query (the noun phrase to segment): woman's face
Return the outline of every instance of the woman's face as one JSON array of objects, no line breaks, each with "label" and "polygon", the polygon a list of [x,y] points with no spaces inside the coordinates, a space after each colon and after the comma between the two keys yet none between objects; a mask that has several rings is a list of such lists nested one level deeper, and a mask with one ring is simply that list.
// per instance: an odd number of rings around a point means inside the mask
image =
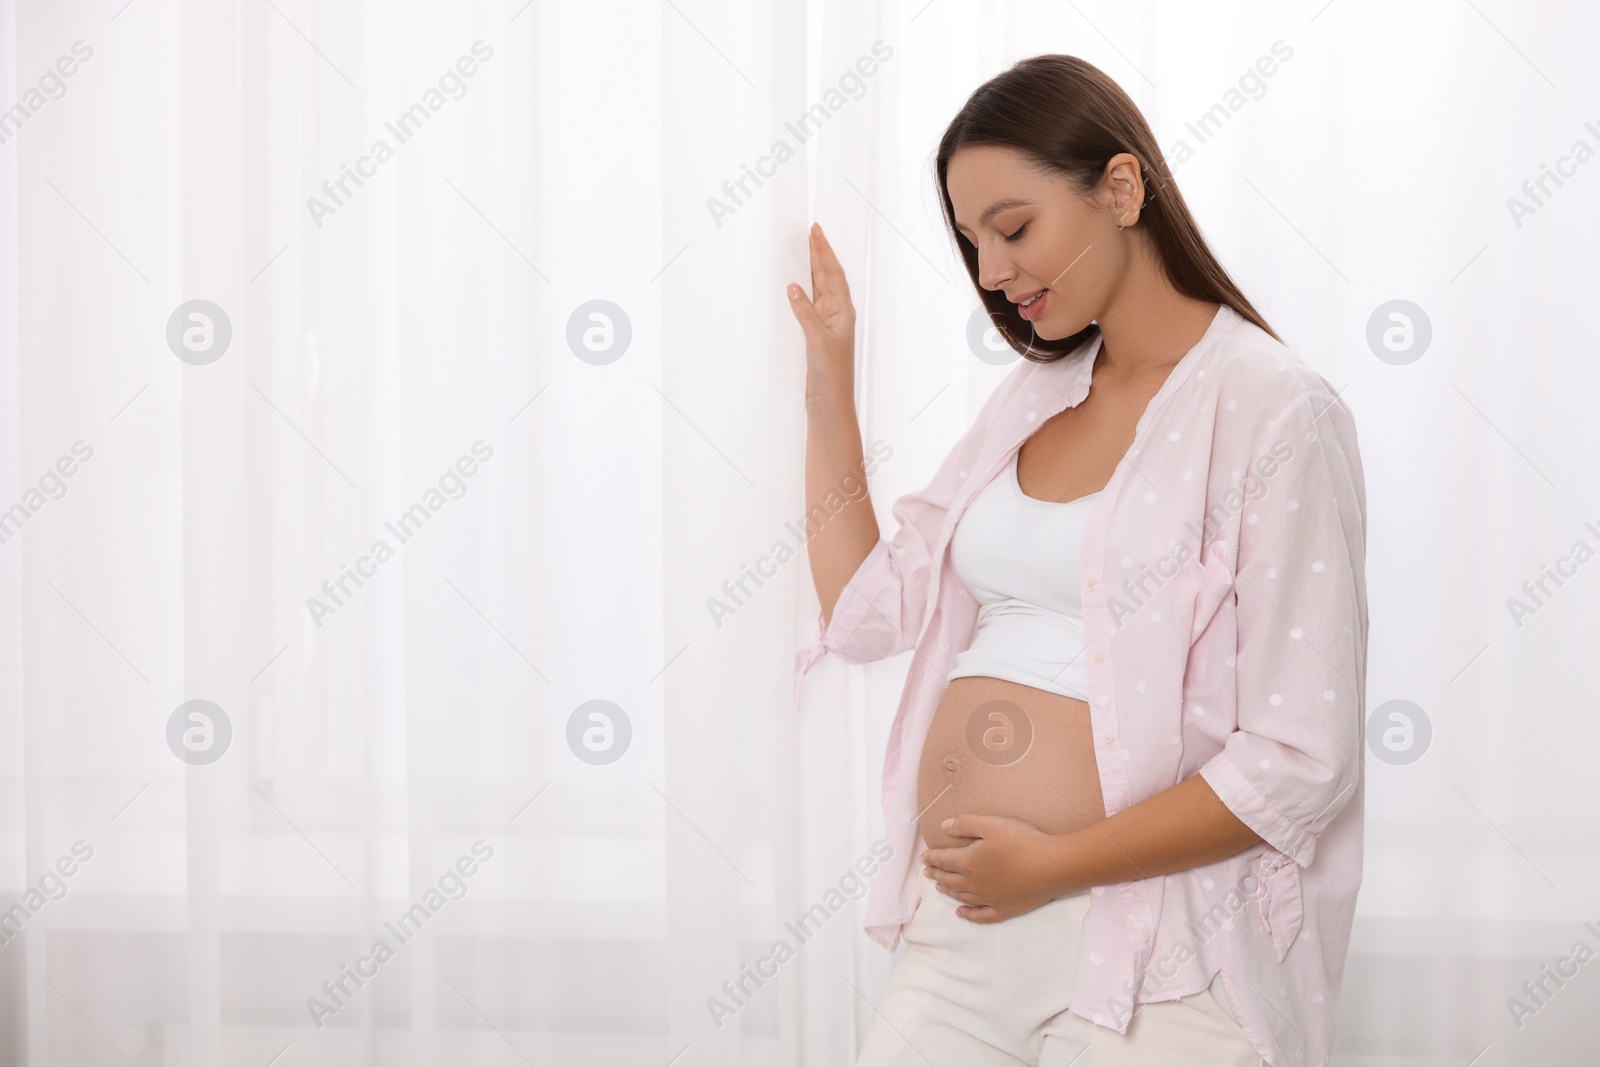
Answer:
[{"label": "woman's face", "polygon": [[[1120,203],[1124,223],[1132,227],[1144,189],[1135,185],[1139,169],[1132,155],[1115,156],[1106,179],[1085,197],[1060,176],[1039,172],[1020,152],[1005,146],[984,145],[961,148],[951,157],[946,173],[947,189],[961,235],[977,249],[980,286],[1005,293],[1040,339],[1055,340],[1076,334],[1098,318],[1127,270],[1132,251],[1131,230],[1118,231],[1116,211]],[[1029,307],[1020,303],[1043,290],[1046,294]]]}]

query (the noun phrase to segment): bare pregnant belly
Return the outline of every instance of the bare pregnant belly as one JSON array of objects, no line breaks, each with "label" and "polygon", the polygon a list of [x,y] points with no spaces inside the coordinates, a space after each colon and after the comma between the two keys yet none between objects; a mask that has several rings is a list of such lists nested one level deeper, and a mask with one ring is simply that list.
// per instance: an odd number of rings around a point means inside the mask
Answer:
[{"label": "bare pregnant belly", "polygon": [[943,820],[962,813],[998,815],[1021,819],[1052,835],[1073,832],[1106,818],[1094,750],[1089,708],[1086,702],[1006,680],[973,676],[951,680],[934,716],[923,750],[919,771],[920,828],[927,845],[934,848],[965,844],[940,828]]}]

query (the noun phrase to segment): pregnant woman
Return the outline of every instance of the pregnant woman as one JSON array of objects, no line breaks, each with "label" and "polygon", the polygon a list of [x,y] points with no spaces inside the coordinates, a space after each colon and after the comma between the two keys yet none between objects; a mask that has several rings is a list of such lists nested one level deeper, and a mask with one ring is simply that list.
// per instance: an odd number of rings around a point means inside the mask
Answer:
[{"label": "pregnant woman", "polygon": [[811,230],[812,297],[793,284],[788,293],[807,340],[807,505],[823,525],[807,544],[821,609],[816,640],[799,655],[800,677],[828,650],[855,664],[914,651],[886,752],[883,789],[889,858],[871,886],[866,931],[888,949],[906,941],[857,1065],[1173,1065],[1306,1067],[1328,1063],[1360,872],[1366,615],[1364,486],[1352,415],[1328,384],[1284,346],[1210,253],[1139,110],[1109,77],[1073,56],[1028,58],[976,90],[946,130],[936,159],[940,198],[951,233],[998,335],[1022,356],[926,486],[893,504],[899,530],[883,540],[869,495],[837,491],[865,481],[854,395],[854,312],[843,270],[818,226]]}]

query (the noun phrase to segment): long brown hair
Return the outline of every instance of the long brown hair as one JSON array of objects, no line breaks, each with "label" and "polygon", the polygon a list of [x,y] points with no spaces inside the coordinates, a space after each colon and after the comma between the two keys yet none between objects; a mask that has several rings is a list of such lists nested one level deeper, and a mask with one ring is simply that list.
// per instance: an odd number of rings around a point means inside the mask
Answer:
[{"label": "long brown hair", "polygon": [[946,223],[992,322],[1013,349],[1036,363],[1055,362],[1098,334],[1095,322],[1072,336],[1056,340],[1040,339],[1003,293],[982,288],[976,246],[960,238],[947,186],[948,162],[960,147],[997,144],[1016,149],[1047,171],[1064,175],[1079,191],[1088,192],[1104,177],[1110,158],[1125,151],[1139,160],[1147,198],[1137,224],[1145,226],[1169,280],[1177,291],[1192,298],[1224,304],[1281,342],[1213,255],[1177,187],[1151,129],[1136,105],[1114,80],[1084,60],[1070,55],[1046,54],[1023,59],[976,89],[951,121],[939,143],[936,164],[939,195]]}]

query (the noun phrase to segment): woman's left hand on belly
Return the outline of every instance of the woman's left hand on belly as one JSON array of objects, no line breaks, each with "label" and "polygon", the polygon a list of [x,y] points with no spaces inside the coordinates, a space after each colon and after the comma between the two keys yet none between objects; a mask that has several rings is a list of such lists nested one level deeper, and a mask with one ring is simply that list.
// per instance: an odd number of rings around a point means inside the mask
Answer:
[{"label": "woman's left hand on belly", "polygon": [[921,854],[929,875],[938,883],[938,889],[961,903],[956,915],[979,923],[1000,922],[1042,906],[1060,895],[1057,843],[1061,839],[1017,818],[963,813],[941,824],[952,837],[971,839],[961,846],[927,849]]}]

